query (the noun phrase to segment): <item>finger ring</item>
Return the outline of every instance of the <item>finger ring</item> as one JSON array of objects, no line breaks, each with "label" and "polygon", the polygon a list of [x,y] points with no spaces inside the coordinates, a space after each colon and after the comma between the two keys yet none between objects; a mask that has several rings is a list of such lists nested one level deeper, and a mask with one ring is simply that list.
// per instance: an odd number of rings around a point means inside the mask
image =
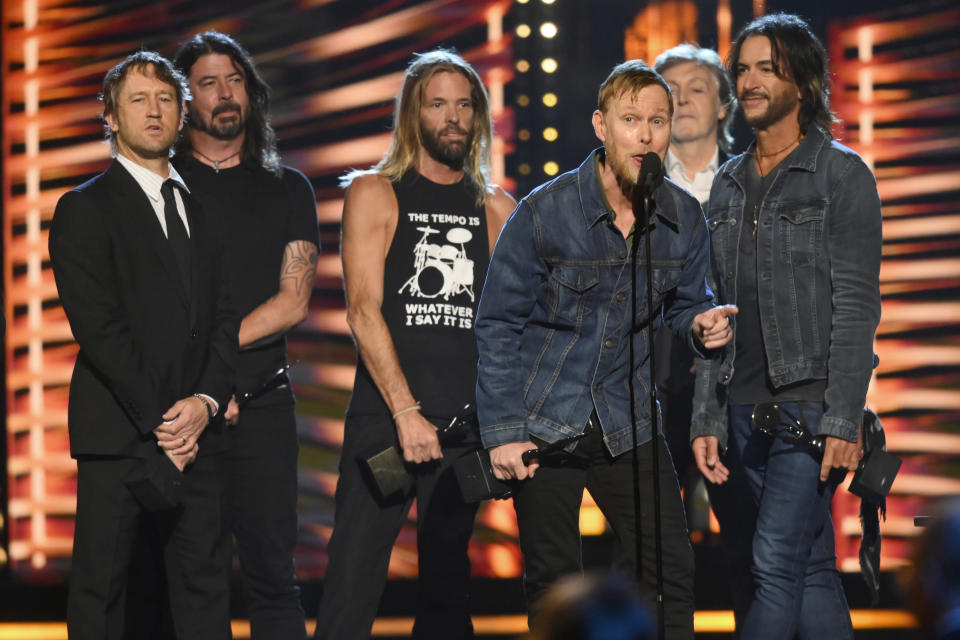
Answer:
[{"label": "finger ring", "polygon": [[186,443],[186,441],[185,437],[181,436],[181,443],[184,444]]}]

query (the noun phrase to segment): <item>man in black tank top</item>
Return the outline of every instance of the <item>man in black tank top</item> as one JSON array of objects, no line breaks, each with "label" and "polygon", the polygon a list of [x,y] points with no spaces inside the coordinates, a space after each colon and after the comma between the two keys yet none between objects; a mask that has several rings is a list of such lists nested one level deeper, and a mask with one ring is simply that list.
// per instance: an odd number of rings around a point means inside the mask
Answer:
[{"label": "man in black tank top", "polygon": [[[450,463],[480,440],[441,447],[436,431],[474,399],[477,354],[473,332],[474,318],[492,246],[515,201],[487,179],[492,127],[487,96],[477,73],[459,55],[440,50],[416,56],[408,68],[396,112],[393,143],[381,162],[371,169],[347,174],[341,183],[347,188],[342,223],[342,256],[348,320],[359,354],[355,386],[347,412],[337,488],[334,529],[327,548],[328,563],[315,637],[339,640],[368,639],[386,578],[391,549],[414,498],[418,505],[419,586],[414,637],[456,639],[474,637],[467,604],[470,567],[467,551],[477,505],[463,503]],[[413,479],[412,489],[383,497],[365,474],[362,459],[391,445],[398,448]]]}]

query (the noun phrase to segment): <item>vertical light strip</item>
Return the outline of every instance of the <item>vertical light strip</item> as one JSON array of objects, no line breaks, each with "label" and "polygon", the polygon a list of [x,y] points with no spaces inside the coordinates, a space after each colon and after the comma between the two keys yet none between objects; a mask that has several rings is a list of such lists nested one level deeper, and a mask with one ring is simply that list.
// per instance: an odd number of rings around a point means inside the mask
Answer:
[{"label": "vertical light strip", "polygon": [[30,492],[30,535],[33,551],[29,561],[38,570],[46,565],[46,554],[41,550],[45,548],[47,515],[44,506],[46,502],[46,474],[42,462],[45,458],[44,415],[44,387],[43,374],[44,364],[43,341],[41,337],[42,321],[42,263],[47,253],[41,245],[40,170],[38,165],[39,149],[39,126],[37,119],[39,108],[39,72],[38,37],[29,34],[36,29],[39,17],[37,0],[24,0],[25,27],[24,50],[25,95],[26,131],[26,188],[27,206],[25,219],[26,225],[26,263],[29,400],[28,405],[29,417],[28,468]]},{"label": "vertical light strip", "polygon": [[730,6],[730,0],[719,0],[717,7],[718,52],[721,59],[726,60],[729,53],[730,45],[732,38],[732,14]]},{"label": "vertical light strip", "polygon": [[[495,69],[484,78],[489,94],[491,112],[495,122],[504,114],[504,75],[500,69]],[[504,11],[502,5],[493,5],[487,12],[487,38],[492,50],[500,50],[503,46],[503,21]],[[505,143],[502,134],[495,133],[492,141],[491,158],[491,177],[494,183],[503,185],[505,174]]]},{"label": "vertical light strip", "polygon": [[[861,155],[865,163],[873,170],[875,163],[875,156],[872,150],[874,135],[874,113],[872,107],[874,99],[874,78],[872,69],[865,67],[858,71],[858,101],[862,106],[859,116],[859,138],[862,146]],[[873,57],[873,45],[872,30],[868,25],[857,30],[858,52],[858,59],[863,63],[869,63]]]}]

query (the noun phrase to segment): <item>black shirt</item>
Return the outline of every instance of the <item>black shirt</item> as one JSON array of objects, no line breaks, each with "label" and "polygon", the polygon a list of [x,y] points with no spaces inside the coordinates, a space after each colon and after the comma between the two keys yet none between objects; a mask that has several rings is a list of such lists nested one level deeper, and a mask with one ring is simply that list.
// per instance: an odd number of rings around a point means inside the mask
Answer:
[{"label": "black shirt", "polygon": [[[311,184],[303,174],[291,167],[282,167],[282,176],[277,176],[256,165],[245,164],[217,171],[193,158],[177,158],[174,164],[204,208],[220,218],[220,225],[227,240],[229,266],[228,285],[233,304],[243,317],[278,292],[284,251],[287,244],[296,241],[307,241],[319,246],[315,195]],[[240,393],[256,390],[281,367],[286,364],[286,336],[281,336],[267,344],[240,352],[236,380],[236,391]],[[270,394],[269,401],[291,401],[292,395],[288,388],[285,394]]]},{"label": "black shirt", "polygon": [[[385,259],[384,287],[381,311],[391,335],[403,373],[415,398],[422,406],[421,413],[428,418],[447,419],[457,414],[466,403],[474,401],[477,370],[477,349],[473,325],[489,261],[489,243],[484,205],[476,202],[476,189],[466,175],[457,183],[449,185],[434,183],[411,169],[393,186],[398,205],[397,226]],[[361,359],[348,414],[389,414],[386,404]]]},{"label": "black shirt", "polygon": [[759,176],[753,157],[747,158],[745,176],[745,198],[739,245],[737,268],[737,304],[739,311],[735,319],[735,371],[729,387],[729,404],[754,404],[779,400],[822,402],[826,384],[825,380],[804,381],[778,389],[774,388],[768,374],[768,364],[763,343],[762,323],[757,294],[757,240],[756,225],[764,223],[761,218],[763,201],[772,184],[784,173],[786,173],[796,149],[765,176]]}]

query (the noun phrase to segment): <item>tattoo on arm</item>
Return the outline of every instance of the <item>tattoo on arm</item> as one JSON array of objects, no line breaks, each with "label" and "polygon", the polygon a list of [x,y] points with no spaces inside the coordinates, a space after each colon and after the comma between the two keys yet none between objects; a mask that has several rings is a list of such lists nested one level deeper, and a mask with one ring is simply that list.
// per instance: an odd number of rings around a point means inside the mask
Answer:
[{"label": "tattoo on arm", "polygon": [[305,288],[311,288],[316,272],[316,267],[318,259],[318,249],[314,243],[307,241],[296,241],[287,244],[284,250],[280,281],[282,285],[285,280],[293,280],[297,296],[301,296]]}]

